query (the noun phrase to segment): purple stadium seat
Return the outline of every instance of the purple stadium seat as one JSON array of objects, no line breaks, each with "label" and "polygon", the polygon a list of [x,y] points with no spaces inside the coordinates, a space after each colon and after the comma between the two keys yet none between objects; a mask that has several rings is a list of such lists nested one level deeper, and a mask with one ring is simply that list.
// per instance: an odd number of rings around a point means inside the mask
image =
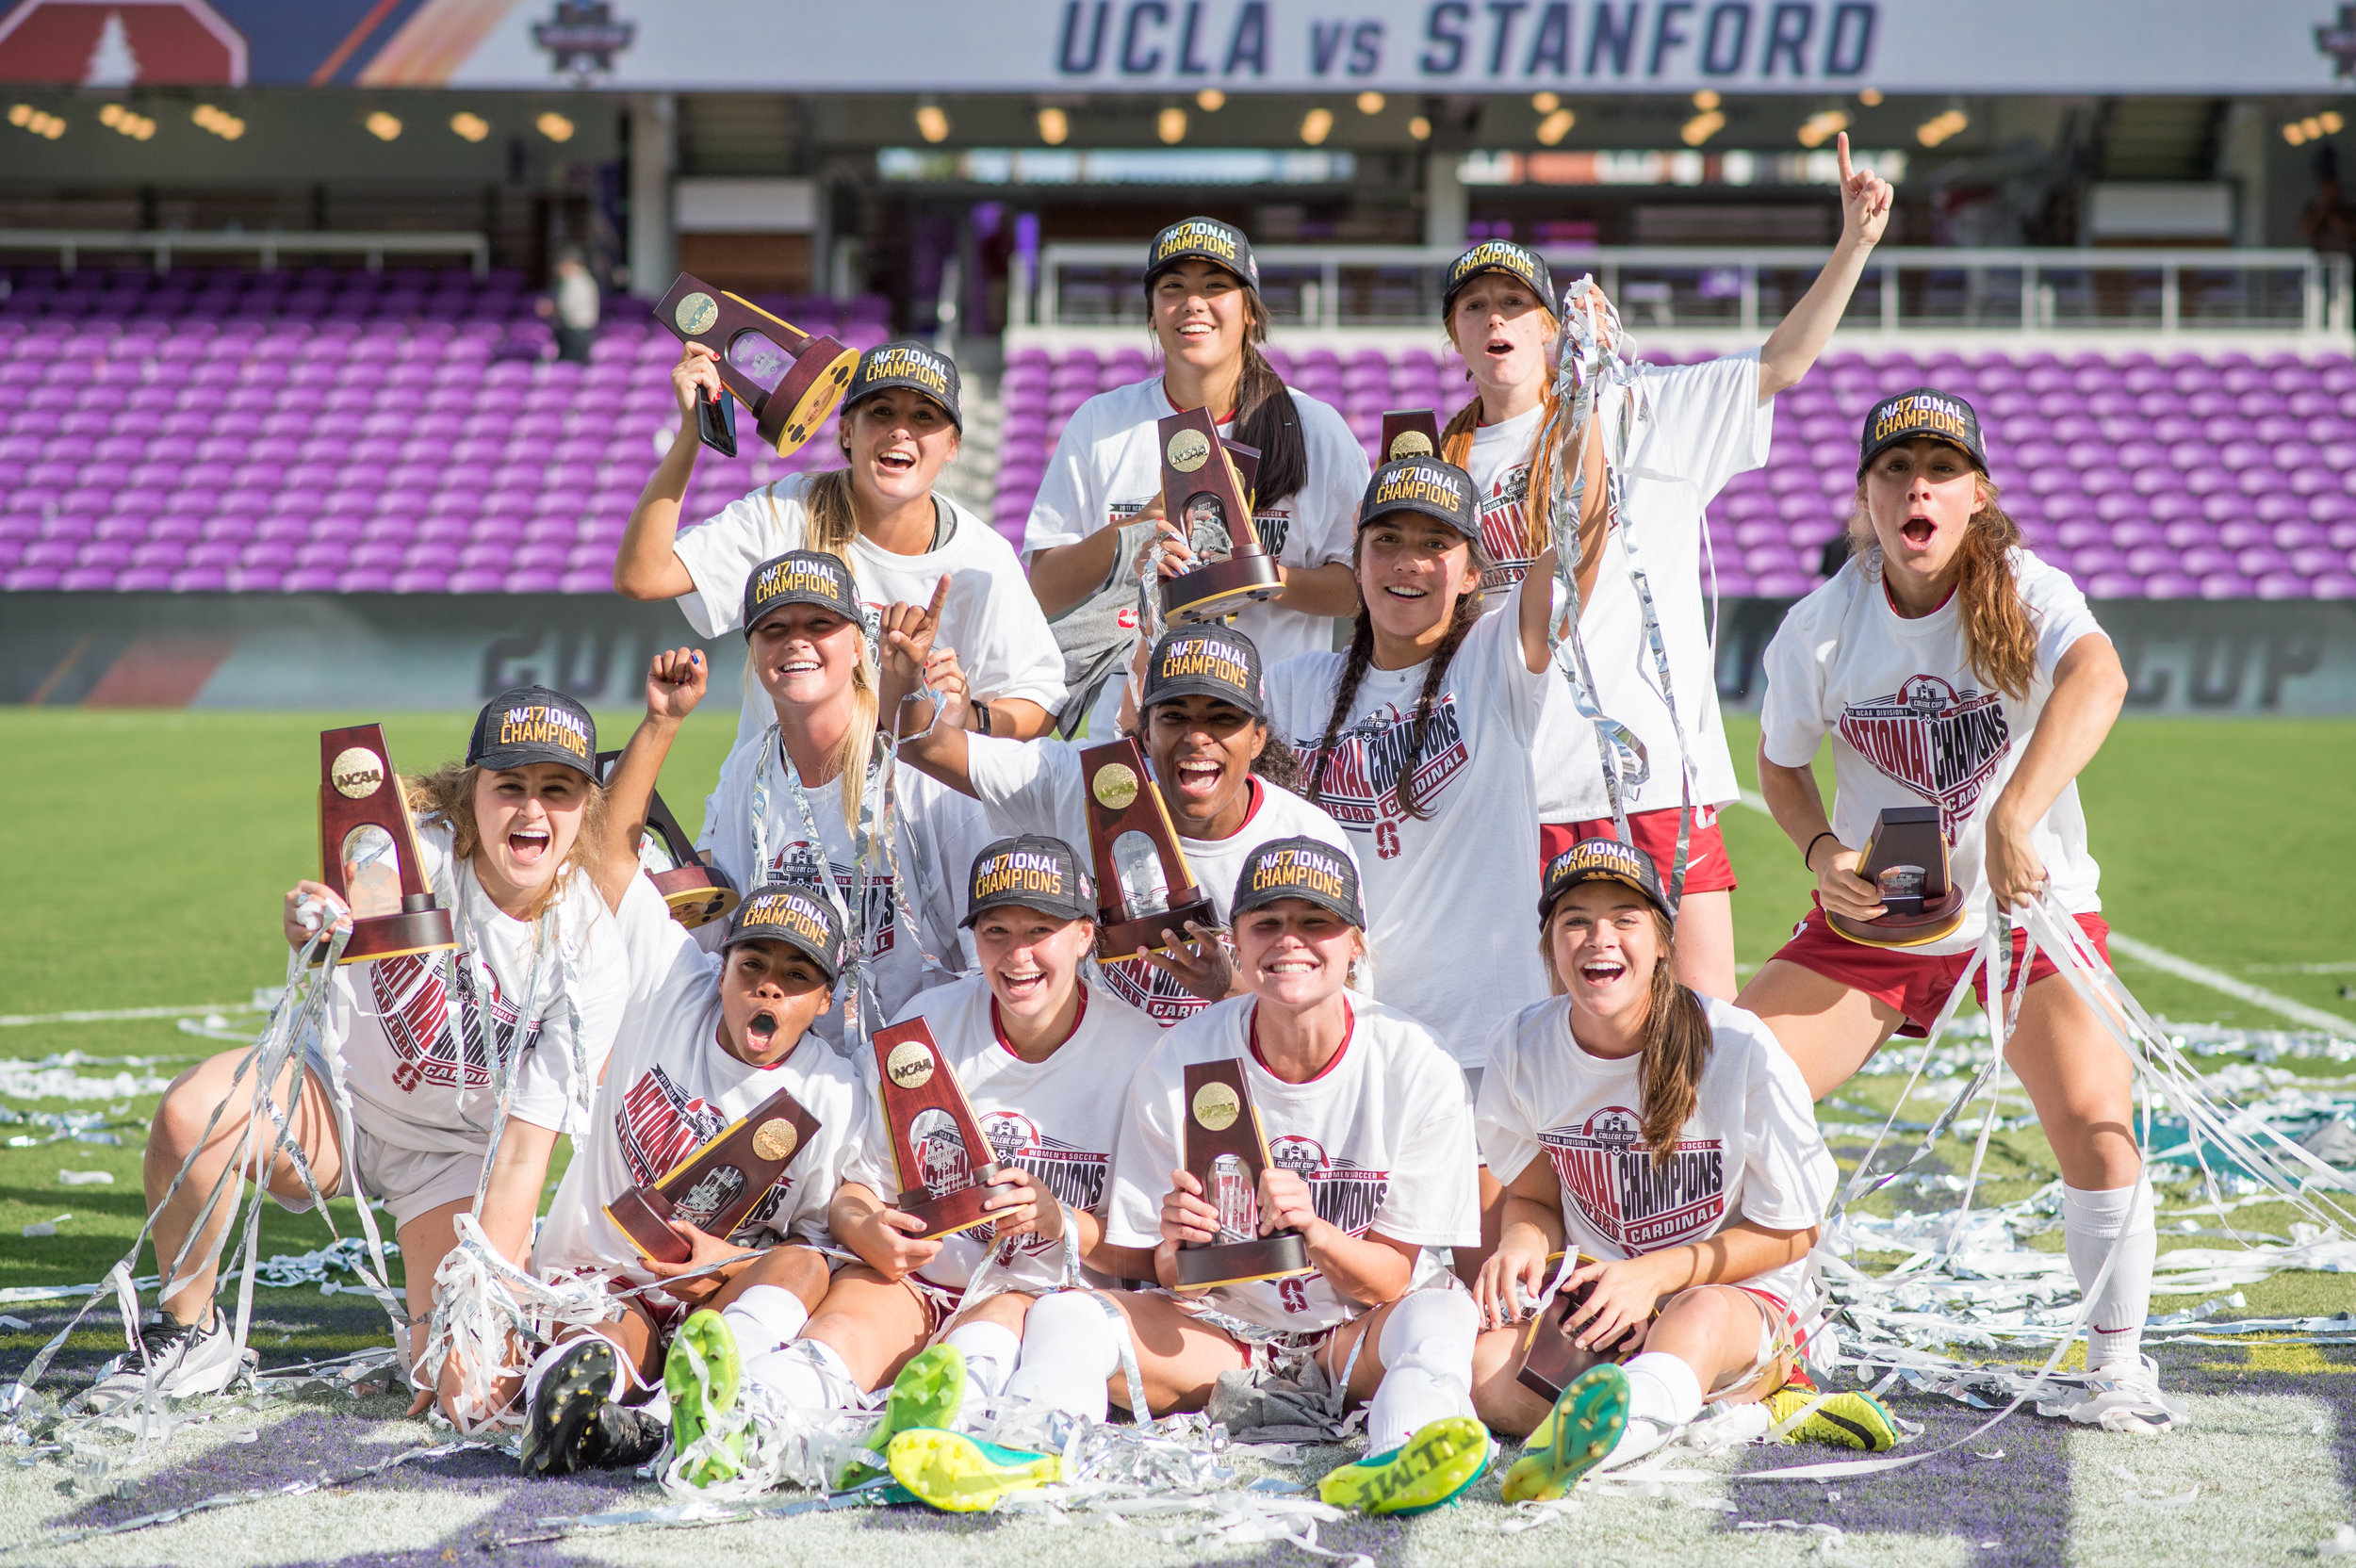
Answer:
[{"label": "purple stadium seat", "polygon": [[229,572],[221,565],[198,565],[193,564],[169,576],[168,588],[175,593],[225,591],[229,586]]},{"label": "purple stadium seat", "polygon": [[2159,599],[2191,598],[2200,596],[2200,584],[2193,579],[2174,570],[2165,570],[2142,578],[2143,597]]},{"label": "purple stadium seat", "polygon": [[457,571],[449,580],[450,592],[461,594],[483,594],[503,592],[505,585],[504,574],[496,570],[479,568]]}]

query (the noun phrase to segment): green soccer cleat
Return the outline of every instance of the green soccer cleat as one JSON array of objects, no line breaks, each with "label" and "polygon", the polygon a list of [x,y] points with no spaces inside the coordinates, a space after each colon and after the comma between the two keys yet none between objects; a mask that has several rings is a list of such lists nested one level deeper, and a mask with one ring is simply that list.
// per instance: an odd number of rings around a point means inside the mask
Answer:
[{"label": "green soccer cleat", "polygon": [[1320,1481],[1319,1498],[1329,1505],[1372,1514],[1410,1515],[1422,1513],[1456,1500],[1486,1471],[1492,1451],[1489,1435],[1480,1420],[1456,1415],[1430,1422],[1417,1429],[1400,1446],[1333,1469]]},{"label": "green soccer cleat", "polygon": [[919,1428],[949,1429],[962,1409],[966,1381],[963,1352],[944,1344],[921,1350],[903,1366],[887,1396],[884,1415],[868,1433],[863,1446],[841,1465],[833,1478],[833,1491],[844,1490],[881,1474],[886,1467],[883,1458],[897,1434]]},{"label": "green soccer cleat", "polygon": [[1595,1365],[1573,1380],[1525,1443],[1523,1455],[1509,1468],[1501,1489],[1503,1501],[1551,1500],[1562,1496],[1579,1478],[1610,1454],[1617,1445],[1628,1420],[1629,1387],[1625,1373],[1616,1364]]},{"label": "green soccer cleat", "polygon": [[888,1462],[892,1478],[918,1500],[945,1512],[990,1511],[1009,1493],[1044,1486],[1061,1480],[1061,1462],[1057,1455],[1006,1448],[947,1430],[919,1428],[898,1432],[889,1443]]},{"label": "green soccer cleat", "polygon": [[[1894,1418],[1873,1394],[1847,1390],[1830,1396],[1783,1438],[1787,1443],[1806,1439],[1873,1452],[1884,1452],[1896,1446],[1900,1436]],[[1777,1426],[1816,1397],[1819,1391],[1804,1387],[1787,1387],[1769,1396],[1765,1404]]]},{"label": "green soccer cleat", "polygon": [[721,1450],[688,1464],[680,1474],[689,1485],[703,1487],[736,1477],[742,1471],[743,1433],[728,1418],[733,1413],[741,1380],[741,1360],[733,1333],[720,1314],[705,1308],[691,1315],[677,1331],[665,1358],[664,1384],[671,1409],[674,1450],[684,1455],[709,1431],[720,1431]]}]

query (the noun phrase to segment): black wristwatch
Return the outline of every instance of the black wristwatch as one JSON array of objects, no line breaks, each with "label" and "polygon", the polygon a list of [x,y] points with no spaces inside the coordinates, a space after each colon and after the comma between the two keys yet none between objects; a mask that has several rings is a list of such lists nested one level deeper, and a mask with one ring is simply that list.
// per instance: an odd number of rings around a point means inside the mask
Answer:
[{"label": "black wristwatch", "polygon": [[975,720],[973,727],[976,733],[986,736],[993,735],[990,707],[985,702],[975,702],[972,706]]}]

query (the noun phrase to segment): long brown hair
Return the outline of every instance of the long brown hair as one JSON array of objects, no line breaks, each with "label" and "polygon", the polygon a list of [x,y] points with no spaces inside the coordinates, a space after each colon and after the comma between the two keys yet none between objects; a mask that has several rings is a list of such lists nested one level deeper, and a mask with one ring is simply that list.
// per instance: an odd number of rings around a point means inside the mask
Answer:
[{"label": "long brown hair", "polygon": [[[453,859],[468,860],[483,847],[481,829],[474,804],[479,782],[484,771],[479,766],[455,760],[447,762],[429,774],[402,779],[407,806],[414,815],[440,818],[451,828]],[[587,775],[585,806],[575,841],[554,875],[536,895],[526,918],[535,920],[562,897],[574,871],[585,872],[594,882],[601,871],[607,795],[602,786]]]},{"label": "long brown hair", "polygon": [[[1548,494],[1558,453],[1539,446],[1531,453],[1528,464],[1525,514],[1525,547],[1533,559],[1551,542],[1550,531],[1543,522],[1543,498]],[[1472,442],[1482,418],[1482,400],[1478,392],[1448,421],[1441,433],[1441,455],[1456,467],[1468,469]],[[1555,377],[1550,374],[1542,374],[1542,428],[1555,417],[1560,403]],[[1561,332],[1559,318],[1541,302],[1536,311],[1546,321],[1549,340]],[[1450,330],[1448,340],[1452,350],[1463,355]]]},{"label": "long brown hair", "polygon": [[[1649,989],[1640,1071],[1641,1133],[1658,1168],[1673,1156],[1679,1133],[1698,1102],[1698,1087],[1713,1047],[1712,1032],[1700,997],[1677,978],[1673,921],[1656,909],[1649,911],[1657,937],[1658,954]],[[1550,912],[1540,932],[1540,951],[1556,994],[1565,989],[1553,953],[1554,913]]]},{"label": "long brown hair", "polygon": [[[1254,512],[1268,508],[1301,491],[1308,478],[1305,442],[1289,389],[1260,349],[1269,335],[1270,318],[1256,287],[1242,286],[1246,322],[1232,439],[1260,451],[1252,501]],[[1145,284],[1149,333],[1159,347],[1160,340],[1153,320],[1153,280]]]},{"label": "long brown hair", "polygon": [[848,566],[850,547],[858,535],[858,524],[853,507],[850,471],[847,467],[810,475],[802,497],[808,518],[803,548],[834,555]]},{"label": "long brown hair", "polygon": [[[1984,499],[1970,518],[1956,557],[1958,574],[1955,590],[1972,670],[1982,681],[2017,700],[2025,700],[2035,675],[2037,640],[2008,556],[2022,542],[2019,525],[2001,508],[1998,485],[1981,474],[1977,481]],[[1847,527],[1852,555],[1878,545],[1866,507],[1865,483],[1860,479]]]}]

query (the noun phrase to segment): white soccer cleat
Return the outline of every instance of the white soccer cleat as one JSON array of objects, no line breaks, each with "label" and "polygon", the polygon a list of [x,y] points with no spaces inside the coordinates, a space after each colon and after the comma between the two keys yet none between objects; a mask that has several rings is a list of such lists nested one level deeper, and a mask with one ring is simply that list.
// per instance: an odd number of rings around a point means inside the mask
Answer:
[{"label": "white soccer cleat", "polygon": [[2157,1364],[2148,1356],[2134,1364],[2124,1364],[2099,1371],[2089,1379],[2085,1398],[2062,1412],[2073,1422],[2100,1427],[2106,1430],[2146,1435],[2161,1433],[2188,1419],[2188,1407],[2180,1401],[2168,1399],[2160,1389]]},{"label": "white soccer cleat", "polygon": [[160,1311],[140,1326],[141,1349],[119,1357],[82,1397],[83,1406],[95,1414],[106,1414],[138,1401],[152,1380],[155,1392],[166,1398],[181,1398],[222,1393],[246,1375],[257,1358],[252,1350],[238,1351],[226,1317],[216,1310],[205,1327],[181,1325]]}]

